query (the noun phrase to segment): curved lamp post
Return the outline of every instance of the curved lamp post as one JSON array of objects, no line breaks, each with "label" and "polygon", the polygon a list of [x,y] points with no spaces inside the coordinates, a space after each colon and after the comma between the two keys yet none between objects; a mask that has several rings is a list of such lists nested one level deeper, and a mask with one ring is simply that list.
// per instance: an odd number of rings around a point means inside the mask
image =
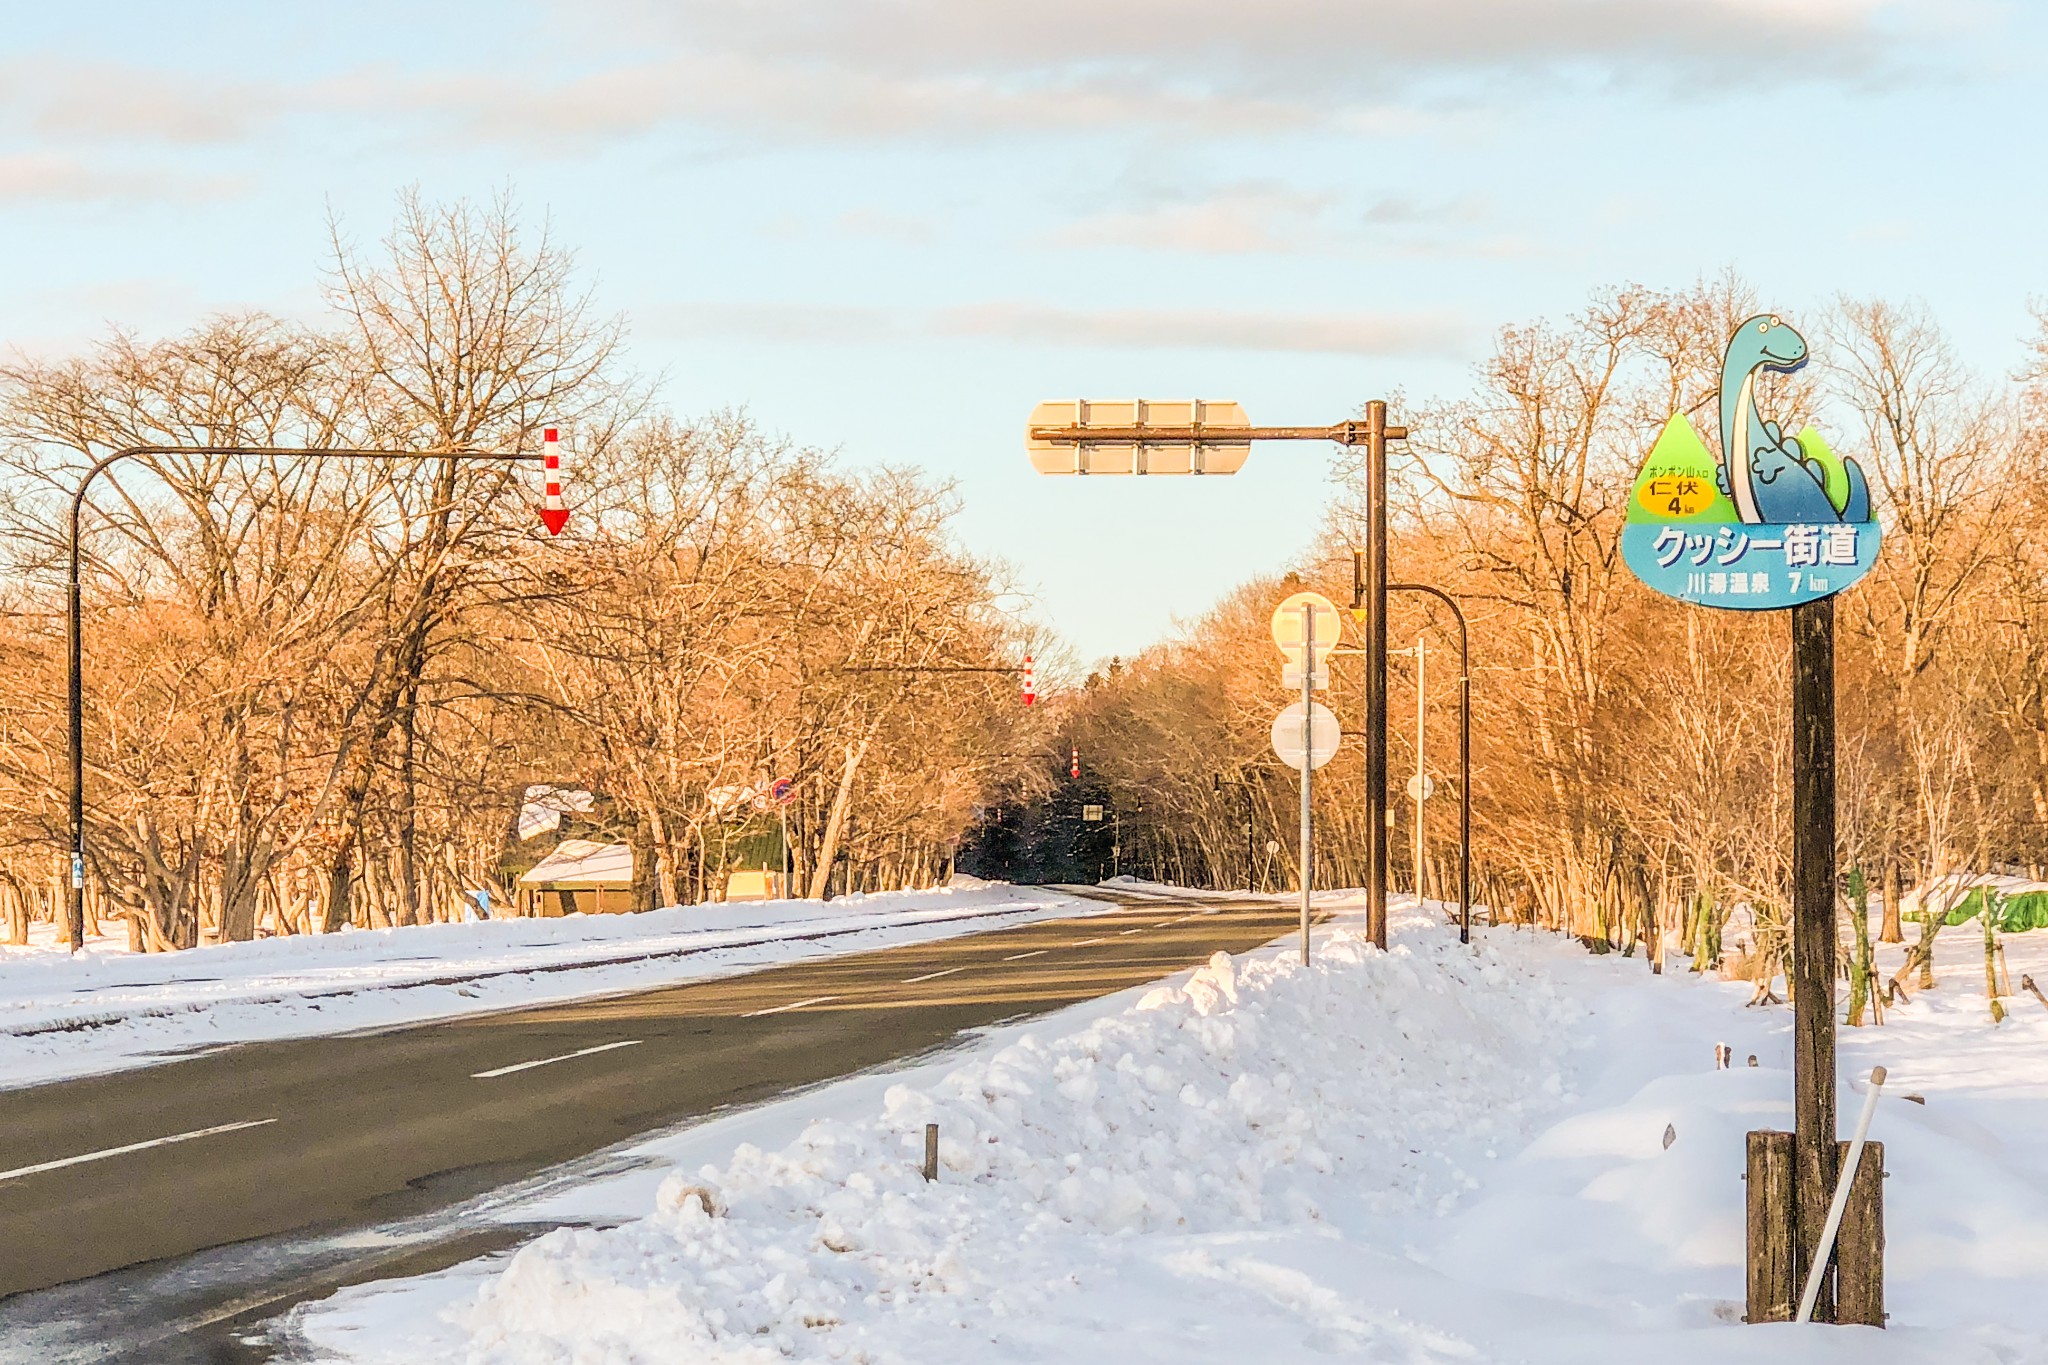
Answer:
[{"label": "curved lamp post", "polygon": [[202,455],[329,459],[402,460],[455,459],[508,463],[542,462],[544,455],[465,451],[404,451],[358,448],[302,448],[207,445],[195,446],[140,445],[118,450],[97,460],[84,475],[72,497],[69,517],[67,650],[70,781],[69,808],[71,851],[66,936],[74,952],[83,945],[85,857],[81,573],[80,536],[84,500],[92,482],[108,467],[127,458],[147,456]]},{"label": "curved lamp post", "polygon": [[1426,584],[1388,583],[1387,591],[1420,593],[1434,598],[1449,608],[1457,621],[1460,649],[1460,777],[1459,781],[1461,866],[1460,871],[1460,942],[1469,944],[1471,923],[1470,850],[1471,809],[1470,798],[1470,682],[1468,629],[1464,613],[1456,600],[1440,589]]}]

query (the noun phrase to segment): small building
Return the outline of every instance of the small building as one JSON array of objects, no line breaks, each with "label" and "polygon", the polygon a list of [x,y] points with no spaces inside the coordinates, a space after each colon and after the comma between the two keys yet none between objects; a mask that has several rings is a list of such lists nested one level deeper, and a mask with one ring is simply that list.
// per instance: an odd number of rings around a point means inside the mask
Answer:
[{"label": "small building", "polygon": [[558,917],[570,914],[625,913],[635,908],[632,903],[633,858],[630,844],[565,838],[551,853],[517,879],[518,894],[517,915],[528,917]]},{"label": "small building", "polygon": [[742,868],[728,872],[725,899],[729,902],[760,901],[787,899],[789,893],[785,874],[765,869],[755,870]]}]

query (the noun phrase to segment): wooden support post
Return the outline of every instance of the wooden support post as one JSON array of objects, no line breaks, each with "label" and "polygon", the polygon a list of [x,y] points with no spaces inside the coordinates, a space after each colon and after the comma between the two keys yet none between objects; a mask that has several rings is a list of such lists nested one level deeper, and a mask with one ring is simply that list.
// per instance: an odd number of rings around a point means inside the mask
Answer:
[{"label": "wooden support post", "polygon": [[[1884,1308],[1883,1143],[1866,1140],[1836,1239],[1836,1322],[1884,1327],[1886,1315]],[[1848,1142],[1838,1144],[1838,1163],[1847,1160]]]},{"label": "wooden support post", "polygon": [[[1837,1139],[1834,990],[1838,939],[1835,879],[1835,767],[1834,610],[1832,598],[1797,605],[1791,610],[1793,669],[1793,827],[1792,962],[1787,976],[1794,995],[1795,1206],[1798,1212],[1796,1243],[1797,1275],[1802,1283],[1827,1218],[1837,1174]],[[1813,1315],[1815,1321],[1834,1321],[1832,1286],[1824,1285]]]},{"label": "wooden support post", "polygon": [[1747,1133],[1746,1187],[1747,1265],[1747,1323],[1790,1322],[1795,1315],[1801,1283],[1795,1248],[1794,1134],[1779,1131],[1759,1130]]},{"label": "wooden support post", "polygon": [[935,1123],[928,1123],[925,1129],[924,1162],[921,1172],[927,1181],[935,1181],[938,1177],[939,1143],[939,1126]]}]

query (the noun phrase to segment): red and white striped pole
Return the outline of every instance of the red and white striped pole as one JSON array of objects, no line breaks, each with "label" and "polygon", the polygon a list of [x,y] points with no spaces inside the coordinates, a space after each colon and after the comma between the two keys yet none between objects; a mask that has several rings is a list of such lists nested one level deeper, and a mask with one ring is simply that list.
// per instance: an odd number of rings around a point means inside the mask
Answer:
[{"label": "red and white striped pole", "polygon": [[1080,769],[1077,746],[1071,749],[1070,764],[1070,779],[1078,779],[1080,775]]},{"label": "red and white striped pole", "polygon": [[562,496],[560,482],[559,436],[557,428],[546,428],[544,432],[545,493],[540,518],[551,536],[559,535],[565,526],[569,515]]},{"label": "red and white striped pole", "polygon": [[1034,704],[1036,698],[1034,666],[1032,656],[1026,655],[1023,661],[1022,676],[1022,703],[1027,706]]}]

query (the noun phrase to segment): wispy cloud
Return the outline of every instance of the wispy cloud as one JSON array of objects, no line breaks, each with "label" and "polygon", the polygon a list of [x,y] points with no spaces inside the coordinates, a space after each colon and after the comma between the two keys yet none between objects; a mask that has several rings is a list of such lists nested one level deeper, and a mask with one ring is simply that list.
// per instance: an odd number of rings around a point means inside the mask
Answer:
[{"label": "wispy cloud", "polygon": [[200,147],[245,141],[297,115],[345,115],[421,138],[459,136],[564,150],[681,126],[723,141],[955,140],[1103,131],[1247,138],[1305,128],[1354,133],[1406,126],[1538,92],[1630,85],[1694,94],[1826,80],[1868,85],[1928,59],[1936,43],[1913,44],[1935,0],[1261,0],[750,0],[556,0],[559,30],[578,37],[576,59],[555,64],[560,76],[456,61],[341,67],[288,82],[234,72],[20,61],[0,64],[0,123],[61,145],[112,142]]},{"label": "wispy cloud", "polygon": [[248,189],[242,181],[230,176],[187,176],[149,167],[95,165],[66,154],[41,152],[0,156],[0,203],[54,203],[98,201],[173,201],[188,202],[239,197]]},{"label": "wispy cloud", "polygon": [[0,113],[40,137],[59,142],[139,141],[197,147],[240,141],[294,101],[283,88],[261,82],[130,64],[17,60],[0,65]]},{"label": "wispy cloud", "polygon": [[1325,192],[1304,192],[1269,183],[1238,183],[1196,196],[1176,194],[1164,202],[1086,216],[1048,236],[1048,244],[1056,246],[1114,246],[1213,255],[1291,252],[1327,245],[1338,196]]},{"label": "wispy cloud", "polygon": [[825,308],[786,304],[696,303],[659,306],[641,312],[639,330],[677,338],[761,340],[782,343],[896,343],[969,338],[994,343],[1139,350],[1207,350],[1383,356],[1459,357],[1469,353],[1472,332],[1458,316],[1439,313],[1298,313],[1220,309],[1075,309],[1012,301],[995,301],[937,309]]}]

